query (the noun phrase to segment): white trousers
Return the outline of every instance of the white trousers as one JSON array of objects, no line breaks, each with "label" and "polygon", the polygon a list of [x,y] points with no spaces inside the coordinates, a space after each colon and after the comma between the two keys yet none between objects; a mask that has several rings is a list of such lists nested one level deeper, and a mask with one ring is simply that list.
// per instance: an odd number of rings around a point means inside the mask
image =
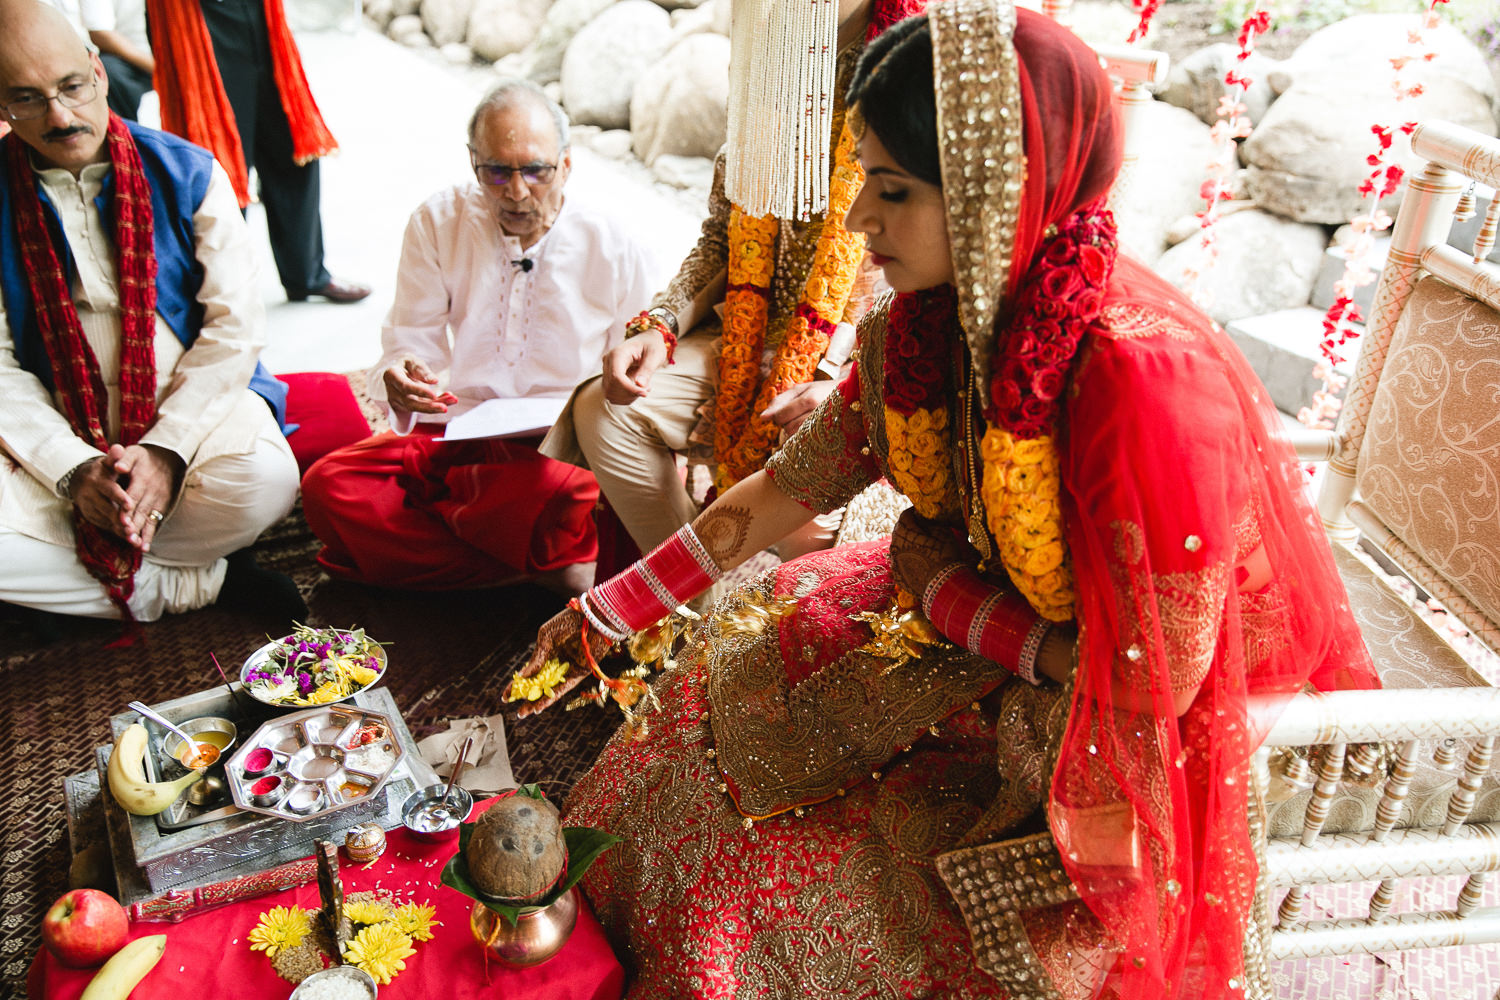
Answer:
[{"label": "white trousers", "polygon": [[[221,428],[208,435],[198,453],[214,456],[188,466],[177,503],[159,528],[135,578],[135,589],[128,605],[138,621],[154,621],[163,614],[187,611],[208,605],[216,599],[225,576],[225,555],[250,545],[265,529],[287,515],[295,501],[299,480],[296,460],[274,421],[267,418],[250,451],[228,452],[215,447],[215,435],[244,437],[244,431]],[[53,613],[86,617],[119,618],[119,611],[109,600],[104,586],[86,571],[72,546],[44,541],[0,526],[0,600]]]}]

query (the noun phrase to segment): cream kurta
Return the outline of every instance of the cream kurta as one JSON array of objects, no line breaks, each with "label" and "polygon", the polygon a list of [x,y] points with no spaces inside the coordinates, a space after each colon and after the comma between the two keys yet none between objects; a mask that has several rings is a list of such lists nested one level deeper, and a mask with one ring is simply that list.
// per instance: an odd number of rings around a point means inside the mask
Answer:
[{"label": "cream kurta", "polygon": [[[296,463],[265,402],[246,387],[265,341],[264,310],[256,291],[254,251],[225,173],[216,165],[204,199],[194,216],[195,254],[206,273],[197,297],[205,309],[203,328],[187,350],[159,315],[156,322],[157,418],[140,442],[172,450],[188,464],[182,489],[139,573],[131,610],[144,620],[211,602],[223,580],[222,556],[247,544],[289,510],[296,493]],[[58,480],[99,453],[74,433],[55,396],[17,363],[9,322],[0,306],[0,445],[11,460],[0,467],[0,600],[71,614],[109,617],[112,609],[101,585],[89,578],[74,554],[70,503],[57,490]],[[107,164],[87,167],[77,179],[65,170],[38,170],[38,179],[58,213],[74,260],[73,299],[86,339],[96,357],[109,400],[106,431],[112,441],[118,434],[121,333],[114,238],[93,204],[110,169]]]}]

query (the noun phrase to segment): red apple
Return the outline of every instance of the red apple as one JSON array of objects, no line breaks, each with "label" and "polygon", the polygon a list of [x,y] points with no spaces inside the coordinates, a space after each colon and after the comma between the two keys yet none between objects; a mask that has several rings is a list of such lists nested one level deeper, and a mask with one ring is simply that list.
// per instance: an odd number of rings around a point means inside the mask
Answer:
[{"label": "red apple", "polygon": [[61,964],[77,968],[98,966],[126,944],[128,934],[128,920],[125,909],[113,898],[100,890],[84,888],[70,891],[56,901],[42,919],[41,928],[43,944]]}]

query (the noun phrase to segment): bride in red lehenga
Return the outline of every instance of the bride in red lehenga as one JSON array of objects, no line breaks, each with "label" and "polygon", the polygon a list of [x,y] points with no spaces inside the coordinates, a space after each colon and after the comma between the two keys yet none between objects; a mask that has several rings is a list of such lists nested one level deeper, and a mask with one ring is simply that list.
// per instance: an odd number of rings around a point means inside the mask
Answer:
[{"label": "bride in red lehenga", "polygon": [[570,795],[568,820],[623,836],[584,880],[590,900],[633,966],[632,997],[1239,997],[1265,989],[1248,759],[1268,720],[1247,715],[1249,696],[1376,684],[1328,550],[1264,391],[1228,339],[1176,291],[1118,252],[1113,220],[1103,202],[1119,166],[1119,136],[1107,82],[1091,49],[1046,18],[990,0],[942,0],[869,45],[848,96],[865,123],[859,150],[868,180],[848,215],[896,292],[864,322],[855,371],[762,471],[726,492],[687,529],[544,626],[535,663],[579,633],[593,650],[648,624],[816,512],[836,508],[882,476],[914,502],[889,541],[837,549],[785,564],[723,601],[656,689],[662,704],[645,733],[622,729]]}]

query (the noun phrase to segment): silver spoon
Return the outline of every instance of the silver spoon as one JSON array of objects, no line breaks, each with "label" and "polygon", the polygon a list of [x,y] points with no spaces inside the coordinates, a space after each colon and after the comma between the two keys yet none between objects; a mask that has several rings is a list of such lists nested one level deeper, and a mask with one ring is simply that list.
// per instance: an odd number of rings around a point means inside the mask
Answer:
[{"label": "silver spoon", "polygon": [[135,711],[142,716],[162,726],[178,737],[188,746],[196,747],[198,742],[183,730],[163,717],[140,701],[131,701],[127,707]]}]

